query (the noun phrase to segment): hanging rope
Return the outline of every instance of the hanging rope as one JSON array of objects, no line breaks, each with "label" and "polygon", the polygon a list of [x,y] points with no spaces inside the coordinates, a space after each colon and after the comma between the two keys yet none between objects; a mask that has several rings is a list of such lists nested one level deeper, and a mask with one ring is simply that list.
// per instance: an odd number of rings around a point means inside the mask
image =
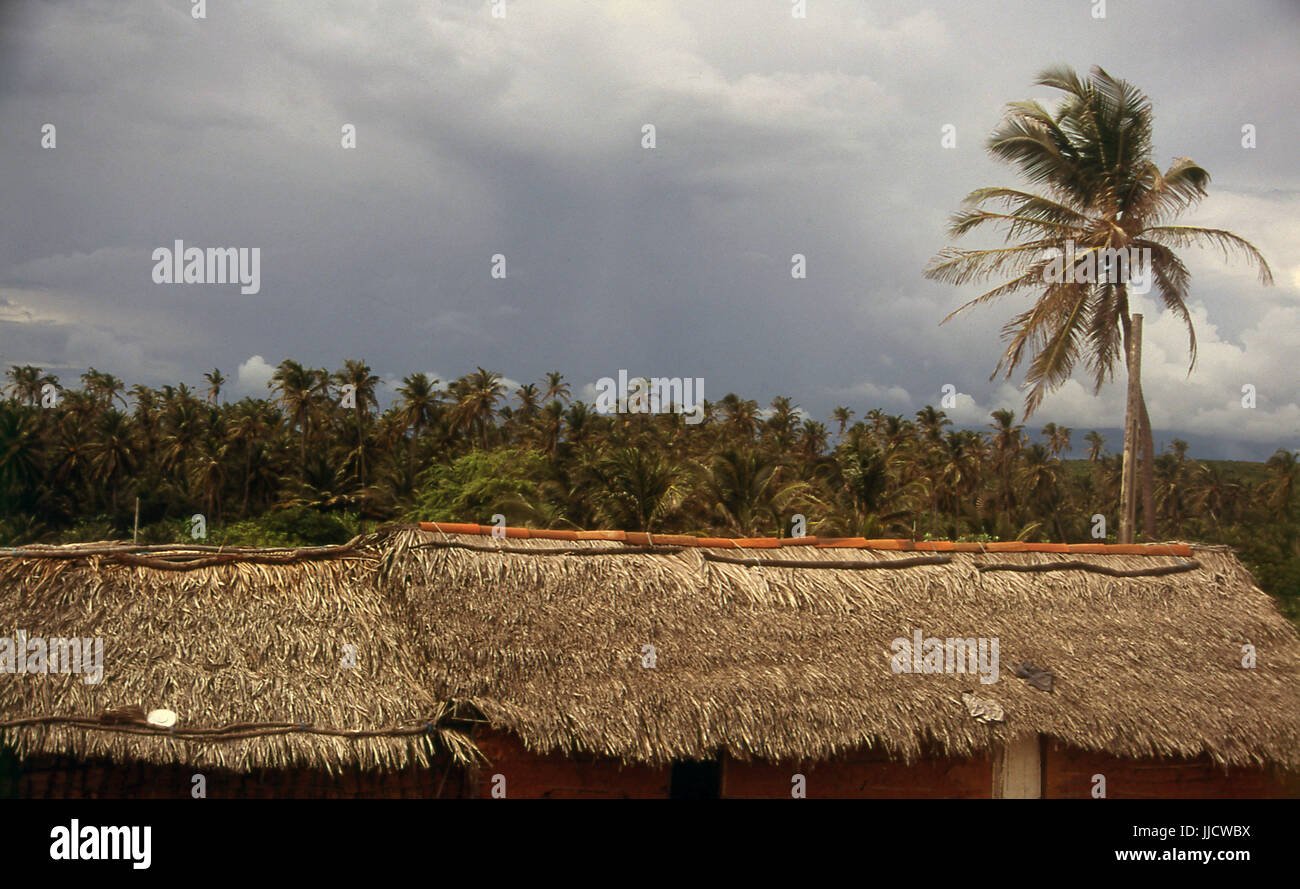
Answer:
[{"label": "hanging rope", "polygon": [[1076,570],[1122,578],[1160,576],[1192,571],[1201,568],[1199,561],[1191,560],[1181,564],[1135,569],[1120,569],[1075,560],[1058,562],[1029,564],[997,563],[976,564],[978,572],[999,571],[1007,571],[1033,573],[1057,571]]},{"label": "hanging rope", "polygon": [[440,731],[444,728],[485,721],[466,717],[438,717],[410,725],[376,729],[348,730],[301,723],[234,723],[215,728],[167,728],[138,723],[105,722],[93,717],[39,716],[0,721],[0,730],[36,726],[60,725],[78,729],[204,742],[224,742],[277,735],[300,734],[358,739],[386,737],[402,737],[424,734],[436,729]]}]

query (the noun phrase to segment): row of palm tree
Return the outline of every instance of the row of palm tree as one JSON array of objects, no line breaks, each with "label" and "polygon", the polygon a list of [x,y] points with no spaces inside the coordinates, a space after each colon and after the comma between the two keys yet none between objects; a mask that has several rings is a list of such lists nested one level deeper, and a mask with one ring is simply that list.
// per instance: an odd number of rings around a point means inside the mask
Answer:
[{"label": "row of palm tree", "polygon": [[[212,370],[203,393],[186,385],[126,388],[119,379],[91,368],[73,390],[35,367],[12,367],[0,413],[0,507],[50,534],[89,516],[105,516],[119,532],[131,526],[137,497],[146,522],[203,512],[211,522],[248,518],[285,505],[355,513],[378,522],[412,514],[435,469],[474,454],[532,455],[534,475],[507,503],[483,503],[484,515],[435,516],[485,522],[499,508],[528,523],[739,534],[790,534],[795,515],[803,517],[807,533],[1080,540],[1092,539],[1095,515],[1103,515],[1113,530],[1121,466],[1096,431],[1086,434],[1086,460],[1069,460],[1075,430],[1048,422],[1035,441],[1012,409],[995,410],[986,429],[957,429],[943,411],[928,405],[911,417],[837,406],[826,424],[809,417],[788,397],[775,397],[767,408],[735,394],[705,404],[703,422],[688,426],[680,413],[603,415],[573,395],[559,372],[509,393],[500,374],[480,368],[445,385],[418,372],[404,377],[389,408],[379,408],[380,379],[363,360],[348,360],[334,373],[286,359],[273,371],[267,397],[222,401],[223,373]],[[1296,504],[1295,455],[1280,450],[1257,479],[1187,455],[1187,443],[1177,440],[1154,464],[1156,522],[1162,537],[1217,537],[1241,522],[1287,513]],[[46,384],[57,390],[57,405],[43,408],[41,393]]]}]

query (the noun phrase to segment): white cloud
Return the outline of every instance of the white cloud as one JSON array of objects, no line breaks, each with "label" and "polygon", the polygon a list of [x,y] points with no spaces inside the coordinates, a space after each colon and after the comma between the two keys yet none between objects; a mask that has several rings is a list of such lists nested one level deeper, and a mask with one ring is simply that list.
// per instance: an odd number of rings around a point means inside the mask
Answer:
[{"label": "white cloud", "polygon": [[258,397],[267,397],[267,386],[275,370],[261,355],[253,355],[238,366],[236,388],[242,392]]}]

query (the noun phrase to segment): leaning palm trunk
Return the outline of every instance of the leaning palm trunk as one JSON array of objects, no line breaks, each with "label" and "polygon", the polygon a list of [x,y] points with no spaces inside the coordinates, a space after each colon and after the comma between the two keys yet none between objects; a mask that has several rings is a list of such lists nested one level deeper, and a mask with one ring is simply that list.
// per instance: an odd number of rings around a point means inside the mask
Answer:
[{"label": "leaning palm trunk", "polygon": [[1143,315],[1133,314],[1124,325],[1125,330],[1124,343],[1128,378],[1121,483],[1119,543],[1133,543],[1136,520],[1136,460],[1141,426],[1140,419],[1141,410],[1140,365],[1142,326]]},{"label": "leaning palm trunk", "polygon": [[[1156,527],[1155,490],[1154,473],[1154,446],[1150,421],[1139,381],[1138,393],[1139,427],[1142,450],[1140,468],[1140,480],[1142,503],[1142,516],[1143,536],[1151,542],[1157,538]],[[1138,360],[1140,366],[1140,339]]]},{"label": "leaning palm trunk", "polygon": [[1129,376],[1124,445],[1124,457],[1121,486],[1119,542],[1133,543],[1137,533],[1137,506],[1139,490],[1141,498],[1142,536],[1148,540],[1156,539],[1156,519],[1154,489],[1154,448],[1152,432],[1141,383],[1142,314],[1133,314],[1126,331],[1125,340],[1126,365]]}]

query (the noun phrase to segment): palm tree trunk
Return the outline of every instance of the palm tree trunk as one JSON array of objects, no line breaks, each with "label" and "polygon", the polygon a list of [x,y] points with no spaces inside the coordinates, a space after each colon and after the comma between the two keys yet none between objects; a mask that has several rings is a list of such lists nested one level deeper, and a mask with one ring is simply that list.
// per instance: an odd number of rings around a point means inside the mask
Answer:
[{"label": "palm tree trunk", "polygon": [[[1139,383],[1138,393],[1139,407],[1139,421],[1142,451],[1140,469],[1140,479],[1142,503],[1143,535],[1148,541],[1156,540],[1156,519],[1154,485],[1154,451],[1153,440],[1149,417]],[[1139,362],[1140,360],[1140,341],[1139,343]]]},{"label": "palm tree trunk", "polygon": [[365,465],[363,423],[362,412],[359,404],[356,409],[357,413],[356,417],[356,421],[358,437],[358,454],[360,481],[362,487],[364,488],[366,479]]},{"label": "palm tree trunk", "polygon": [[418,419],[412,424],[413,432],[410,447],[408,461],[408,479],[414,484],[416,457],[420,428],[420,424]]},{"label": "palm tree trunk", "polygon": [[1136,461],[1140,423],[1139,419],[1141,394],[1140,387],[1140,364],[1142,325],[1142,315],[1134,313],[1124,326],[1124,342],[1128,375],[1127,399],[1121,480],[1119,543],[1133,543],[1136,520],[1137,493],[1136,486]]}]

